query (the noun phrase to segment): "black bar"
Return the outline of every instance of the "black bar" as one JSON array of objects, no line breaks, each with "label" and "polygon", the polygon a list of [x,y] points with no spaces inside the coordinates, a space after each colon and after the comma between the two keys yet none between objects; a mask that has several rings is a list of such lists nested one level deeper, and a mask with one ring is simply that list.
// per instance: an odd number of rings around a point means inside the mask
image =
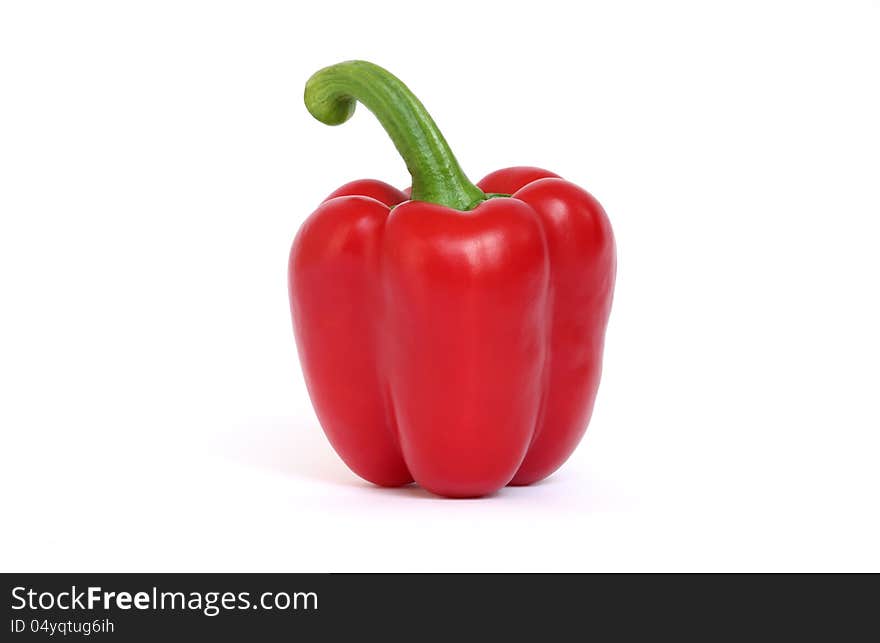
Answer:
[{"label": "black bar", "polygon": [[716,575],[390,574],[3,574],[7,611],[2,640],[66,639],[89,638],[124,641],[201,640],[215,636],[241,641],[288,640],[333,640],[341,636],[358,636],[370,640],[417,640],[445,636],[467,641],[479,634],[493,641],[506,632],[538,641],[579,639],[602,634],[650,641],[661,634],[698,636],[710,641],[722,635],[753,638],[788,637],[798,630],[839,639],[858,632],[876,607],[877,592],[873,577],[818,576]]}]

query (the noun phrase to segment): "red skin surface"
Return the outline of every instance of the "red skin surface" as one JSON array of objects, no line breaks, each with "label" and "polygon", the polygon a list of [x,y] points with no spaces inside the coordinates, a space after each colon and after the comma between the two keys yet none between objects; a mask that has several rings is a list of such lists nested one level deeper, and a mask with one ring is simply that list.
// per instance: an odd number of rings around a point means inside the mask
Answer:
[{"label": "red skin surface", "polygon": [[356,474],[380,486],[399,486],[415,481],[431,492],[453,498],[488,495],[506,485],[527,485],[549,476],[570,456],[587,428],[599,384],[605,329],[611,306],[616,266],[615,247],[609,220],[598,202],[585,191],[541,169],[516,167],[492,173],[477,184],[484,192],[512,194],[512,198],[491,198],[468,212],[408,199],[406,194],[378,180],[354,181],[337,190],[303,224],[291,248],[289,282],[294,329],[306,383],[319,420],[335,450]]}]

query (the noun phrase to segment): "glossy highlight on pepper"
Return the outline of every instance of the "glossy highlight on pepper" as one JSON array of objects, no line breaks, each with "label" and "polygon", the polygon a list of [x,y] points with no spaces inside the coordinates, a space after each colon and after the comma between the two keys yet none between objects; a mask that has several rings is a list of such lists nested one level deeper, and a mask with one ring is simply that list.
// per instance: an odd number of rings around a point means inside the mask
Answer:
[{"label": "glossy highlight on pepper", "polygon": [[306,84],[305,103],[311,114],[330,126],[350,119],[359,101],[378,118],[406,163],[412,179],[411,196],[379,180],[352,181],[333,192],[301,226],[289,255],[289,294],[297,346],[309,393],[322,427],[337,453],[356,474],[380,486],[400,486],[414,481],[435,494],[452,497],[484,496],[508,485],[526,485],[545,478],[563,464],[577,446],[589,423],[600,379],[605,331],[611,306],[616,268],[614,237],[605,211],[589,193],[548,171],[530,167],[513,167],[493,172],[475,185],[468,180],[433,120],[408,88],[388,71],[365,61],[348,61],[318,71]]}]

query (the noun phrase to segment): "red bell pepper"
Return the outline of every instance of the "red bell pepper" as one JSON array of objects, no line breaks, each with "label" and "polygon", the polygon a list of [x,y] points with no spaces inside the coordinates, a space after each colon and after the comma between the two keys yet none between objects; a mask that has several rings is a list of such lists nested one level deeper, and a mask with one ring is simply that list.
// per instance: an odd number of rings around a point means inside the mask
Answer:
[{"label": "red bell pepper", "polygon": [[368,62],[350,61],[318,71],[306,84],[305,103],[313,116],[329,126],[346,122],[359,100],[379,119],[404,159],[412,178],[411,196],[379,180],[350,182],[330,195],[303,224],[294,241],[289,261],[289,292],[296,340],[306,383],[319,420],[335,450],[356,474],[380,486],[396,486],[414,482],[437,494],[458,498],[486,495],[506,485],[527,485],[550,475],[570,456],[587,428],[599,384],[605,329],[611,306],[616,267],[615,246],[608,217],[589,193],[545,170],[518,166],[491,173],[476,185],[469,182],[432,119],[406,86],[387,71]]}]

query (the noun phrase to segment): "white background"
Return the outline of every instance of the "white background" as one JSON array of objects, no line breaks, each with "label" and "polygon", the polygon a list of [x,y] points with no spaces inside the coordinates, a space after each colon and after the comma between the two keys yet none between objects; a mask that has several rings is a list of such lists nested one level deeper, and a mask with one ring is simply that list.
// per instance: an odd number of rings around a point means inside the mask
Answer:
[{"label": "white background", "polygon": [[[445,2],[285,2],[3,3],[0,13],[0,468],[0,570],[278,570],[879,570],[880,336],[880,7],[877,2],[703,3]],[[606,368],[592,425],[574,457],[547,482],[472,501],[439,500],[415,488],[385,491],[360,481],[344,467],[325,440],[308,401],[293,342],[286,291],[287,251],[297,227],[323,197],[345,181],[368,176],[406,186],[405,168],[376,121],[365,109],[339,129],[311,119],[302,103],[303,82],[320,67],[351,58],[369,59],[394,71],[424,100],[473,180],[501,166],[529,164],[547,167],[586,187],[606,206],[619,240],[619,279],[606,350]]]}]

